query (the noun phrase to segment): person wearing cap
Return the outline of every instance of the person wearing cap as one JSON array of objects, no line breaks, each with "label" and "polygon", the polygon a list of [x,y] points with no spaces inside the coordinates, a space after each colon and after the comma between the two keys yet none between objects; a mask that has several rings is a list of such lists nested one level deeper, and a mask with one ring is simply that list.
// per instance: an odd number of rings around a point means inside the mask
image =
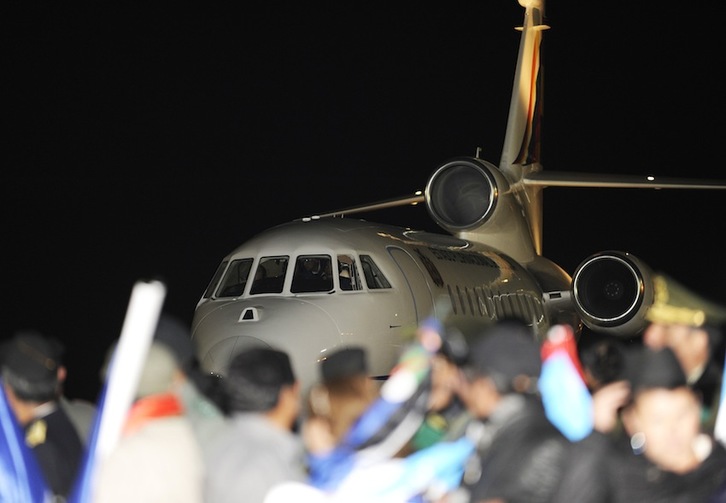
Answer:
[{"label": "person wearing cap", "polygon": [[469,501],[498,500],[510,503],[526,503],[549,502],[562,474],[570,443],[547,418],[541,398],[538,393],[537,380],[541,371],[540,346],[531,327],[517,320],[505,319],[496,322],[483,330],[471,348],[468,360],[463,367],[463,377],[458,392],[474,420],[467,427],[466,435],[476,443],[477,451],[467,465],[457,497]]},{"label": "person wearing cap", "polygon": [[700,398],[687,383],[685,374],[674,352],[668,347],[657,349],[638,347],[627,353],[625,379],[604,385],[593,394],[594,431],[584,439],[575,443],[570,453],[570,458],[554,501],[577,501],[581,503],[654,502],[716,502],[715,495],[726,483],[726,448],[700,429]]},{"label": "person wearing cap", "polygon": [[[64,362],[65,351],[65,347],[58,339],[46,337],[38,332],[32,330],[27,332],[35,333],[46,340],[46,342],[52,346],[50,349],[54,354],[55,359],[57,363],[57,394],[56,398],[59,405],[63,409],[76,429],[84,444],[87,444],[96,415],[97,410],[96,406],[93,402],[80,398],[69,398],[65,393],[64,387],[68,374],[68,370]],[[8,351],[13,342],[6,342],[4,347],[0,352]]]},{"label": "person wearing cap", "polygon": [[99,461],[94,486],[93,503],[150,502],[203,503],[203,481],[205,473],[202,452],[190,420],[186,415],[183,404],[175,391],[176,386],[183,377],[175,357],[166,345],[158,341],[153,341],[146,356],[135,392],[133,402],[125,418],[121,438],[106,458]]},{"label": "person wearing cap", "polygon": [[69,495],[85,451],[83,440],[65,409],[60,406],[59,399],[64,370],[61,361],[64,346],[58,341],[34,331],[24,331],[18,333],[10,340],[5,343],[2,349],[2,379],[8,402],[24,432],[26,444],[30,447],[37,460],[49,489],[59,498],[65,499]]},{"label": "person wearing cap", "polygon": [[707,431],[713,431],[722,383],[724,350],[722,328],[726,322],[726,308],[716,304],[693,292],[671,277],[661,273],[654,277],[654,298],[653,303],[646,312],[646,319],[650,322],[643,334],[643,344],[654,349],[668,347],[673,350],[685,373],[689,384],[702,398],[702,424]]}]

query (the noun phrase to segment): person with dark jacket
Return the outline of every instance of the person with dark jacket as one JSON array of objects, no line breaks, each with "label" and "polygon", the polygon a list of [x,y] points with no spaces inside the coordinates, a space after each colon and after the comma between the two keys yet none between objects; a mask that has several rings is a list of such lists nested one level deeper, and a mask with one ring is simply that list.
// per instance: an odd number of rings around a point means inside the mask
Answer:
[{"label": "person with dark jacket", "polygon": [[3,345],[1,359],[3,385],[11,408],[24,432],[26,444],[30,447],[38,462],[47,485],[59,501],[65,501],[72,488],[85,451],[83,441],[75,425],[59,402],[60,391],[63,347],[60,342],[32,331],[18,333]]},{"label": "person with dark jacket", "polygon": [[655,290],[653,303],[646,312],[646,318],[650,322],[643,334],[643,345],[656,349],[667,347],[673,351],[685,373],[687,381],[693,390],[700,395],[702,406],[702,425],[707,432],[713,433],[720,399],[724,361],[724,351],[723,328],[726,323],[726,308],[699,295],[671,277],[661,273],[654,277]]},{"label": "person with dark jacket", "polygon": [[546,417],[543,404],[537,390],[537,380],[541,371],[540,347],[531,328],[516,320],[502,320],[485,329],[471,349],[468,361],[463,368],[464,379],[458,392],[474,419],[467,428],[466,435],[476,440],[477,451],[466,467],[461,486],[454,501],[469,501],[474,502],[494,500],[510,503],[534,503],[551,501],[562,475],[570,443]]},{"label": "person with dark jacket", "polygon": [[700,416],[700,395],[687,385],[686,377],[673,351],[669,348],[656,349],[635,348],[628,359],[627,379],[606,385],[593,394],[594,432],[573,445],[567,467],[554,501],[588,503],[656,503],[715,503],[722,500],[717,495],[726,488],[726,448],[701,429]]}]

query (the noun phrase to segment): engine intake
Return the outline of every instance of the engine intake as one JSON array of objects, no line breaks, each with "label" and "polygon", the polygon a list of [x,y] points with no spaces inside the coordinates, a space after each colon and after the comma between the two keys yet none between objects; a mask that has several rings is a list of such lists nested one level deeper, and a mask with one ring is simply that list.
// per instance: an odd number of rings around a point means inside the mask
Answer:
[{"label": "engine intake", "polygon": [[647,325],[645,314],[653,301],[653,274],[649,266],[633,255],[624,252],[608,251],[591,256],[580,264],[573,275],[572,290],[575,306],[584,324],[593,330],[621,337],[630,337],[638,335]]},{"label": "engine intake", "polygon": [[464,157],[451,160],[440,166],[429,179],[425,190],[428,211],[437,224],[446,229],[454,231],[471,229],[479,226],[488,219],[493,212],[497,202],[499,191],[496,176],[500,176],[495,167],[491,166],[485,161],[473,158]]}]

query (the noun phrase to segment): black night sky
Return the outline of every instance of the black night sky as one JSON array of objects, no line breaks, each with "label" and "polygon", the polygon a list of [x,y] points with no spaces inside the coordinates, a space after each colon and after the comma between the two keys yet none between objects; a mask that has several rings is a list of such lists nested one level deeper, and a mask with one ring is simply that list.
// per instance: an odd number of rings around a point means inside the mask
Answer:
[{"label": "black night sky", "polygon": [[[35,328],[64,340],[68,349],[69,394],[94,398],[103,353],[120,333],[132,285],[140,279],[162,278],[168,288],[165,308],[190,323],[196,304],[223,255],[267,227],[310,214],[412,193],[423,188],[429,175],[440,162],[483,148],[483,157],[498,165],[509,101],[523,11],[515,0],[453,2],[250,2],[230,8],[214,4],[13,2],[3,8],[3,149],[2,192],[4,277],[2,337],[20,328]],[[623,8],[601,3],[550,0],[546,12],[550,29],[544,39],[545,99],[543,158],[544,169],[723,179],[723,37],[717,23],[726,13],[723,2],[675,3],[630,2]],[[600,250],[626,250],[717,300],[726,301],[726,271],[722,249],[726,193],[714,191],[640,191],[632,189],[546,189],[544,254],[572,273],[581,260]],[[366,215],[367,219],[439,231],[421,206]]]}]

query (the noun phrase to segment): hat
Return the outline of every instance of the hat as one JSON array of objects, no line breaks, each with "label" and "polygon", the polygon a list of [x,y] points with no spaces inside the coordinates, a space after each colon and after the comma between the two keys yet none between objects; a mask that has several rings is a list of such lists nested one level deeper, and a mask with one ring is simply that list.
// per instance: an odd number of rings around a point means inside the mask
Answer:
[{"label": "hat", "polygon": [[183,369],[187,369],[191,366],[194,359],[195,349],[192,340],[189,328],[178,319],[166,313],[162,313],[159,320],[154,336],[154,340],[160,342],[168,347],[176,359],[179,366]]},{"label": "hat", "polygon": [[1,358],[3,367],[8,369],[18,376],[32,382],[51,381],[56,379],[58,369],[61,365],[64,348],[60,341],[53,338],[46,337],[35,331],[24,331],[18,333],[3,345]]},{"label": "hat", "polygon": [[487,328],[480,334],[481,339],[472,346],[469,358],[469,366],[478,373],[492,377],[501,393],[520,388],[514,383],[520,377],[527,377],[534,381],[539,377],[541,370],[540,346],[535,339],[535,335],[531,328],[519,320],[502,320]]},{"label": "hat", "polygon": [[338,350],[328,356],[321,364],[321,373],[323,381],[348,377],[361,374],[367,375],[368,369],[366,354],[364,349],[360,347],[347,347]]},{"label": "hat", "polygon": [[687,385],[686,376],[675,354],[670,348],[654,349],[643,347],[629,355],[626,376],[631,385],[633,392],[645,389],[656,388],[673,389]]},{"label": "hat", "polygon": [[718,305],[697,295],[672,278],[662,273],[657,275],[653,278],[654,288],[654,298],[653,303],[646,312],[646,319],[654,323],[689,325],[694,327],[709,326],[718,326],[726,322],[726,308]]}]

